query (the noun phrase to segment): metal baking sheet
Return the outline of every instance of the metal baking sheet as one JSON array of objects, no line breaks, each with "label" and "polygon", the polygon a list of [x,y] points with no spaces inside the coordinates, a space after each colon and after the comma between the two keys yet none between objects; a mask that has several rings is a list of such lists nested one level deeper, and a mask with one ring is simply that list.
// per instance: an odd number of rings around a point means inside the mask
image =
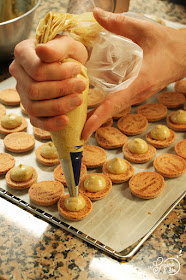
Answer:
[{"label": "metal baking sheet", "polygon": [[[160,223],[170,212],[185,195],[185,187],[186,173],[180,177],[172,179],[165,179],[166,183],[165,187],[161,195],[155,199],[145,200],[138,198],[131,194],[128,186],[128,182],[120,184],[114,184],[109,195],[100,201],[93,202],[93,210],[87,218],[81,221],[75,222],[71,222],[66,220],[61,217],[57,210],[57,206],[43,207],[37,205],[30,200],[28,194],[28,190],[20,191],[14,190],[6,185],[5,176],[0,176],[0,195],[22,207],[30,212],[38,215],[44,219],[53,223],[83,239],[106,252],[120,259],[124,259],[132,256]],[[40,145],[48,141],[43,141],[36,139],[36,143],[35,148],[28,152],[22,154],[18,154],[6,151],[3,141],[4,136],[0,134],[0,152],[7,152],[13,155],[16,160],[16,166],[20,163],[34,166],[38,173],[38,181],[47,180],[54,180],[53,171],[55,167],[46,167],[37,161],[34,150]],[[177,132],[175,141],[170,147],[157,150],[156,156],[163,153],[174,153],[174,145],[185,138],[185,133],[181,132]],[[154,171],[153,164],[153,159],[147,163],[143,164],[132,164],[135,170],[135,174],[144,170]],[[7,88],[15,87],[15,79],[12,77],[0,83],[0,90]],[[123,158],[123,154],[121,148],[113,150],[107,150],[107,160],[117,156]],[[20,107],[6,106],[7,110],[7,114],[13,112],[24,116],[29,121],[28,117],[23,114]],[[156,124],[149,124],[147,131],[137,136],[145,139],[145,134]],[[148,103],[157,102],[157,94],[148,100]],[[93,134],[88,143],[96,145],[96,141]],[[30,123],[26,132],[33,134],[33,129]],[[171,84],[164,90],[173,90],[175,84]],[[101,172],[101,167],[95,170],[91,170],[91,172]],[[157,123],[167,124],[165,119]],[[132,111],[136,113],[137,107],[133,107]],[[128,139],[136,137],[134,136]]]}]

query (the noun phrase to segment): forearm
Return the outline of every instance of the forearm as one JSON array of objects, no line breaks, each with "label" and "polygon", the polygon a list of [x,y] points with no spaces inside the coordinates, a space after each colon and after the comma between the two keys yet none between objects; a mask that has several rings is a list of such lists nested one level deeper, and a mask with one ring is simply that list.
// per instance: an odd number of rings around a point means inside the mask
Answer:
[{"label": "forearm", "polygon": [[185,77],[186,77],[186,35],[177,30],[173,30],[172,32],[172,37],[170,37],[171,34],[169,34],[170,41],[170,53],[171,59],[173,63],[173,71],[175,76],[173,78],[174,81],[181,79]]}]

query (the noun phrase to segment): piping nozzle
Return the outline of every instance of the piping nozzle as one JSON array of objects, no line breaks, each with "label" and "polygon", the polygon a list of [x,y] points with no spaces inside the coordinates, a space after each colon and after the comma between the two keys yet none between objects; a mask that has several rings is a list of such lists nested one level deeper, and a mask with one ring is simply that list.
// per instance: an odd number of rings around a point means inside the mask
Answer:
[{"label": "piping nozzle", "polygon": [[70,157],[67,159],[60,159],[60,161],[64,174],[69,192],[70,196],[74,197],[79,195],[79,185],[81,168],[82,153],[84,152],[80,151],[82,152],[70,152]]}]

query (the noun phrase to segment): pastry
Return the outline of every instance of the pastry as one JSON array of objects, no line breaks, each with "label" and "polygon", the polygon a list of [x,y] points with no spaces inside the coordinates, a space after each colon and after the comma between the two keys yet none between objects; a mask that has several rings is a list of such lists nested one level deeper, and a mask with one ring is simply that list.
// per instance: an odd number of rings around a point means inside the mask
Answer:
[{"label": "pastry", "polygon": [[117,127],[124,133],[127,135],[136,135],[141,133],[147,129],[148,123],[147,118],[140,114],[129,114],[124,117],[120,118],[117,123]]},{"label": "pastry", "polygon": [[[60,164],[54,169],[54,176],[55,180],[59,181],[60,182],[64,185],[66,186],[67,185],[63,170]],[[86,166],[84,165],[86,164],[81,163],[80,182],[85,175],[86,177],[87,170]]]},{"label": "pastry", "polygon": [[125,116],[131,112],[131,106],[129,106],[129,107],[125,109],[119,113],[113,116],[114,121],[115,120],[119,120],[118,119]]},{"label": "pastry", "polygon": [[186,94],[186,79],[182,79],[184,80],[180,80],[175,83],[175,87],[174,87],[176,92],[179,92],[184,94],[185,96]]},{"label": "pastry", "polygon": [[134,169],[131,164],[127,161],[123,159],[116,157],[104,163],[103,168],[103,173],[110,178],[113,183],[120,183],[128,181],[133,175],[134,173]]},{"label": "pastry", "polygon": [[125,143],[122,149],[123,154],[126,159],[135,163],[143,163],[147,162],[152,159],[155,155],[156,151],[156,148],[146,143],[143,139],[137,138],[135,138]]},{"label": "pastry", "polygon": [[186,131],[186,111],[182,110],[178,110],[174,112],[172,112],[172,113],[168,115],[167,120],[167,125],[171,128],[176,131]]},{"label": "pastry", "polygon": [[0,100],[3,104],[12,106],[17,105],[21,104],[20,103],[20,98],[18,93],[15,88],[11,88],[9,89],[5,89],[1,91],[0,92]]},{"label": "pastry", "polygon": [[33,128],[33,132],[35,136],[36,137],[40,139],[50,140],[51,138],[50,132],[47,131],[40,128],[34,127]]},{"label": "pastry", "polygon": [[156,171],[157,172],[163,176],[166,177],[170,178],[177,177],[181,176],[185,171],[186,167],[186,161],[181,157],[177,155],[169,154],[162,154],[155,158],[153,164]]},{"label": "pastry", "polygon": [[112,187],[112,183],[109,177],[101,173],[93,173],[86,175],[81,181],[79,187],[79,192],[84,195],[87,196],[90,200],[94,201],[99,200],[107,196],[110,192]]},{"label": "pastry", "polygon": [[0,175],[5,174],[12,168],[14,167],[15,163],[15,158],[11,155],[7,153],[0,153]]},{"label": "pastry", "polygon": [[185,139],[181,141],[176,144],[174,148],[177,155],[180,156],[186,160],[186,139]]},{"label": "pastry", "polygon": [[[58,203],[58,210],[62,217],[63,217],[66,219],[74,221],[78,221],[83,219],[89,215],[92,209],[92,203],[90,199],[82,194],[79,195],[79,197],[75,197],[68,198],[70,197],[67,193],[67,195],[61,197]],[[71,211],[66,208],[68,204],[69,205],[70,205],[74,211]],[[76,209],[76,207],[78,204],[82,206],[83,208],[79,210],[80,209]],[[80,201],[83,203],[79,203]],[[78,202],[77,201],[78,199]]]},{"label": "pastry", "polygon": [[6,114],[6,107],[2,104],[0,104],[0,117],[1,117]]},{"label": "pastry", "polygon": [[146,136],[146,139],[149,144],[157,148],[164,148],[170,146],[175,140],[175,138],[176,136],[174,131],[163,125],[159,125],[161,124],[154,126],[151,131],[148,132]]},{"label": "pastry", "polygon": [[149,103],[147,104],[146,104],[139,106],[137,110],[138,114],[140,114],[146,117],[149,122],[155,122],[160,120],[164,118],[167,114],[167,107],[165,105],[157,103]]},{"label": "pastry", "polygon": [[5,136],[4,140],[4,144],[7,150],[12,151],[10,152],[20,153],[25,152],[30,150],[34,147],[35,143],[35,139],[34,136],[26,132],[14,132],[16,133],[12,133]]},{"label": "pastry", "polygon": [[4,134],[8,135],[7,134],[16,132],[20,132],[26,130],[26,129],[28,125],[27,120],[23,117],[13,113],[10,114],[6,115],[5,115],[0,118],[0,133]]},{"label": "pastry", "polygon": [[113,127],[101,127],[96,131],[95,136],[95,137],[97,141],[98,145],[106,149],[112,149],[120,147],[124,144],[127,140],[128,139],[126,135],[125,135],[120,131],[117,128]]},{"label": "pastry", "polygon": [[88,97],[87,104],[88,108],[93,108],[99,105],[99,104],[103,102],[104,98],[104,96],[99,90],[94,88],[90,88],[88,93]]},{"label": "pastry", "polygon": [[61,196],[63,195],[64,191],[64,187],[61,182],[49,180],[47,181],[43,181],[33,184],[29,189],[29,196],[32,201],[39,205],[44,206],[49,206],[57,203]]},{"label": "pastry", "polygon": [[41,145],[35,150],[35,154],[38,161],[45,165],[50,166],[56,165],[60,163],[59,158],[58,160],[58,155],[54,145],[53,142],[49,142]]},{"label": "pastry", "polygon": [[154,172],[146,171],[144,172],[140,172],[135,175],[130,179],[129,184],[130,191],[136,196],[145,199],[152,199],[160,195],[164,188],[165,184],[164,178],[159,174]]},{"label": "pastry", "polygon": [[36,182],[38,176],[36,171],[33,167],[20,164],[19,166],[15,167],[14,167],[7,172],[6,177],[5,175],[7,185],[14,189],[21,190],[27,189],[28,188]]},{"label": "pastry", "polygon": [[183,105],[185,101],[185,97],[182,93],[176,92],[169,92],[165,91],[167,92],[160,93],[158,97],[158,99],[160,103],[165,105],[168,108],[176,108],[182,105],[182,103]]},{"label": "pastry", "polygon": [[103,165],[107,158],[107,154],[105,150],[100,147],[92,145],[85,145],[83,150],[83,154],[82,163],[84,163],[85,164],[87,168],[96,168]]}]

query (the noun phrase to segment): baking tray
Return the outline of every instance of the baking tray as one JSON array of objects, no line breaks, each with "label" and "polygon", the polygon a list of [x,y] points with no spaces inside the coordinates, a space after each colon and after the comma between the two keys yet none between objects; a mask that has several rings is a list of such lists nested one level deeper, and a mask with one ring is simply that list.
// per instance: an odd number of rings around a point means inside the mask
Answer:
[{"label": "baking tray", "polygon": [[[27,190],[22,191],[14,190],[7,186],[5,181],[4,176],[0,176],[1,184],[0,192],[1,196],[12,202],[13,202],[32,213],[36,214],[45,220],[51,222],[81,238],[115,257],[123,260],[132,256],[155,229],[185,195],[185,181],[186,177],[184,173],[181,177],[173,179],[166,179],[166,185],[162,194],[157,198],[149,200],[143,200],[132,195],[128,187],[128,182],[121,184],[113,184],[111,193],[105,198],[99,201],[93,203],[93,210],[86,219],[78,222],[71,222],[64,219],[59,215],[56,205],[48,207],[37,206],[36,204],[30,201]],[[47,180],[54,180],[53,171],[55,167],[47,167],[37,162],[35,155],[34,150],[45,141],[36,140],[35,148],[32,151],[21,154],[10,153],[16,158],[16,166],[20,163],[27,164],[34,166],[38,173],[38,181]],[[175,153],[173,147],[175,143],[183,139],[185,134],[179,131],[176,135],[176,142],[168,148],[157,150],[157,155],[163,152]],[[146,170],[154,171],[152,161],[144,164],[133,164],[136,173]],[[107,150],[107,158],[110,159],[117,155],[122,158],[123,156],[121,149]],[[0,84],[0,90],[6,88],[15,86],[15,82],[14,78],[10,78]],[[7,113],[14,112],[18,114],[22,114],[20,107],[15,107],[7,106]],[[1,139],[0,152],[6,152],[3,141],[4,136],[1,135]],[[27,131],[33,135],[33,128],[29,122]],[[97,144],[93,135],[89,141],[90,144]],[[147,101],[151,102],[157,99],[157,95]],[[165,90],[172,90],[174,85],[172,84]],[[100,168],[90,172],[101,172]],[[145,132],[138,136],[144,138]],[[149,124],[148,130],[155,124]],[[133,110],[135,113],[136,109],[134,106]],[[30,120],[24,115],[27,120]],[[165,123],[165,120],[160,123]],[[129,138],[131,140],[134,136]]]},{"label": "baking tray", "polygon": [[[37,215],[43,219],[60,227],[118,259],[124,260],[133,256],[138,249],[157,227],[180,201],[185,195],[185,187],[186,173],[180,177],[172,179],[165,179],[166,183],[165,187],[161,195],[155,199],[147,200],[140,199],[132,195],[128,187],[128,182],[121,184],[114,184],[109,195],[100,201],[93,202],[93,210],[87,218],[78,222],[71,222],[66,220],[61,217],[57,210],[57,206],[44,207],[38,206],[34,203],[30,201],[27,190],[22,191],[14,190],[7,186],[5,181],[4,176],[0,176],[0,195],[9,201],[14,203],[33,214]],[[41,141],[36,139],[36,144],[34,149],[29,152],[21,154],[10,153],[15,157],[17,166],[19,163],[28,164],[34,166],[38,173],[38,181],[47,180],[54,180],[53,173],[54,167],[47,167],[37,162],[34,151],[38,146],[47,141]],[[174,153],[174,145],[185,137],[185,133],[181,132],[177,132],[174,144],[167,148],[157,150],[156,156],[162,153]],[[135,170],[135,174],[145,170],[154,171],[153,164],[153,159],[149,162],[144,164],[132,164]],[[7,88],[15,87],[15,79],[12,77],[0,83],[0,90]],[[117,156],[123,158],[121,148],[107,151],[107,160]],[[22,115],[20,107],[7,106],[7,113],[13,112]],[[0,145],[0,152],[6,152],[3,141],[4,136],[1,134]],[[155,124],[149,124],[148,129],[143,133],[137,136],[145,139],[145,133],[151,129]],[[155,95],[147,101],[148,103],[157,102],[157,95]],[[33,134],[33,128],[29,122],[27,132]],[[97,144],[93,135],[89,140],[89,144]],[[173,90],[175,84],[171,84],[164,90]],[[101,167],[95,170],[91,170],[91,172],[101,172]],[[133,107],[132,111],[136,113],[137,107]],[[166,124],[165,119],[159,123]],[[24,115],[25,118],[29,121],[28,117]],[[134,136],[129,138],[131,140]]]}]

